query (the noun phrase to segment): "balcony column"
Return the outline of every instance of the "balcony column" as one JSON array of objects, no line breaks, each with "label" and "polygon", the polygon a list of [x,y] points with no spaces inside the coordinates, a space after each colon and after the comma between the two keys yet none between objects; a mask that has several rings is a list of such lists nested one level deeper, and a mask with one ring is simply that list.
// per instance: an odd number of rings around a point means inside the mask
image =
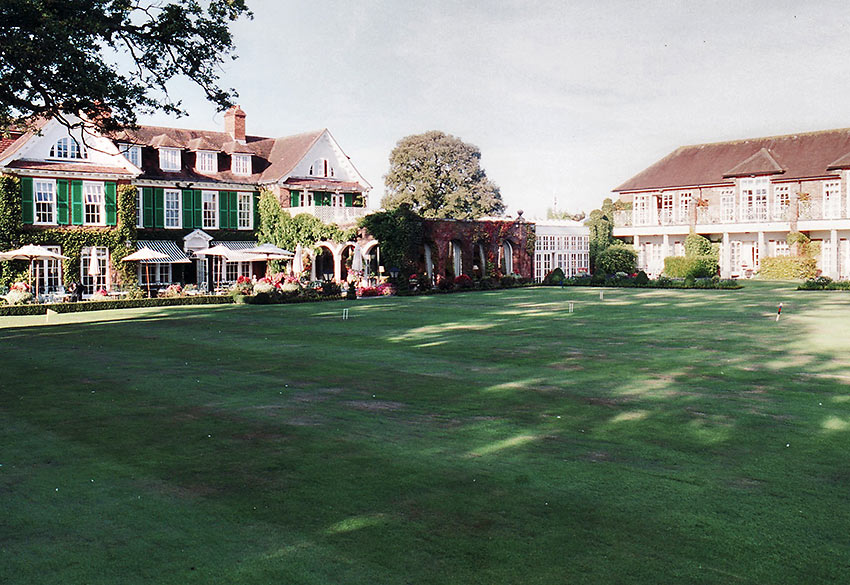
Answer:
[{"label": "balcony column", "polygon": [[662,260],[670,255],[669,235],[665,233],[662,237],[663,237],[662,256]]},{"label": "balcony column", "polygon": [[340,248],[333,253],[334,263],[334,279],[337,283],[341,281],[342,256],[342,251],[345,246],[340,246]]},{"label": "balcony column", "polygon": [[731,248],[729,234],[728,232],[723,232],[720,254],[720,269],[722,278],[730,278],[731,274]]},{"label": "balcony column", "polygon": [[644,267],[641,261],[642,260],[641,256],[640,239],[639,235],[635,234],[633,238],[633,245],[634,249],[637,254],[637,266],[638,270],[643,270]]},{"label": "balcony column", "polygon": [[310,205],[309,198],[309,192],[306,188],[302,190],[302,197],[301,206],[303,207],[308,206]]},{"label": "balcony column", "polygon": [[765,255],[766,249],[765,240],[765,236],[763,231],[758,231],[758,251],[759,265],[760,267],[761,260]]},{"label": "balcony column", "polygon": [[316,267],[317,253],[311,253],[310,255],[311,259],[310,278],[311,281],[316,281],[317,279]]},{"label": "balcony column", "polygon": [[830,277],[837,280],[841,272],[839,264],[840,256],[838,233],[836,229],[832,229],[830,232],[830,237],[831,247],[830,251],[831,261],[831,272]]}]

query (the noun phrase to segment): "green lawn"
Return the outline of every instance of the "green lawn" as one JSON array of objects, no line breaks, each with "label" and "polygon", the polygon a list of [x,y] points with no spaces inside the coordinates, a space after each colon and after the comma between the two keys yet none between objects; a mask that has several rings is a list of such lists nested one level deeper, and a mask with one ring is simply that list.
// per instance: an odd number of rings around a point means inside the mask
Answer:
[{"label": "green lawn", "polygon": [[[310,584],[801,583],[843,583],[850,572],[850,292],[795,292],[791,284],[754,283],[739,291],[682,291],[606,289],[603,301],[598,288],[537,289],[296,305],[155,308],[58,316],[62,323],[45,324],[45,317],[0,318],[0,584]],[[785,304],[780,322],[774,319],[779,301]]]}]

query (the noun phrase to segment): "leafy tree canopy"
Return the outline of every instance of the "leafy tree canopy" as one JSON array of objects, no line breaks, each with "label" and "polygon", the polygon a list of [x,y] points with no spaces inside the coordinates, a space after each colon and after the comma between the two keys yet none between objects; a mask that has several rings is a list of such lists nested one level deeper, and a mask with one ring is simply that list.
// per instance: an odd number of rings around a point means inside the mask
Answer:
[{"label": "leafy tree canopy", "polygon": [[558,210],[554,208],[547,208],[546,218],[552,220],[564,220],[581,221],[586,218],[586,212],[581,211],[574,213],[564,210]]},{"label": "leafy tree canopy", "polygon": [[424,226],[422,218],[412,211],[409,205],[401,204],[398,208],[370,214],[360,220],[359,225],[365,229],[380,242],[382,258],[389,267],[397,267],[405,275],[411,274],[415,269],[415,262],[418,257],[419,249],[423,242]]},{"label": "leafy tree canopy", "polygon": [[481,154],[478,148],[455,137],[439,131],[430,131],[423,134],[409,136],[400,140],[390,155],[390,169],[385,177],[386,193],[382,201],[384,208],[391,209],[407,203],[414,213],[426,218],[474,219],[483,216],[501,214],[505,208],[498,187],[486,177],[485,171],[480,167]]},{"label": "leafy tree canopy", "polygon": [[[236,92],[218,87],[220,68],[226,56],[232,56],[233,47],[229,24],[242,16],[252,17],[243,0],[3,0],[0,4],[0,84],[0,127],[23,126],[34,117],[56,118],[71,126],[64,113],[90,118],[103,132],[135,125],[138,113],[162,111],[179,115],[185,114],[180,102],[169,97],[167,84],[176,77],[186,77],[199,85],[209,100],[222,110],[230,106]],[[130,71],[121,67],[122,53],[129,57]]]}]

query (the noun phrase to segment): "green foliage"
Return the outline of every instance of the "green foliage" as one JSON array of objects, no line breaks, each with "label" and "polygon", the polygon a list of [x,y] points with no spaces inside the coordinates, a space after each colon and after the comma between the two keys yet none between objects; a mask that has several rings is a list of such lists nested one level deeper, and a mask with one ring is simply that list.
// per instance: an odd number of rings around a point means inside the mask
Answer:
[{"label": "green foliage", "polygon": [[547,208],[546,219],[555,220],[563,220],[580,221],[584,220],[587,216],[586,212],[581,211],[574,213],[564,210],[558,210],[551,208]]},{"label": "green foliage", "polygon": [[626,288],[648,288],[671,289],[717,289],[732,290],[744,288],[738,281],[730,279],[721,279],[716,276],[709,278],[670,278],[666,276],[660,276],[652,281],[643,273],[644,278],[639,278],[641,273],[633,277],[622,274],[616,274],[605,277],[598,273],[590,276],[581,276],[569,277],[564,281],[564,285],[571,286],[613,287]]},{"label": "green foliage", "polygon": [[760,264],[759,277],[763,279],[772,280],[803,279],[809,279],[814,278],[817,274],[817,263],[816,258],[791,256],[781,256],[777,257],[766,257],[761,259]]},{"label": "green foliage", "polygon": [[821,276],[819,277],[811,278],[799,285],[797,290],[850,290],[850,281],[834,281],[829,277]]},{"label": "green foliage", "polygon": [[598,258],[601,253],[615,242],[613,235],[614,221],[613,222],[615,208],[614,204],[610,198],[606,198],[603,202],[601,209],[592,210],[585,224],[589,229],[589,255],[591,272],[595,272],[598,270],[597,263]]},{"label": "green foliage", "polygon": [[543,285],[562,285],[566,277],[563,271],[559,266],[546,275],[543,280]]},{"label": "green foliage", "polygon": [[689,257],[710,256],[714,255],[716,260],[717,253],[712,244],[707,238],[691,231],[684,241],[685,256]]},{"label": "green foliage", "polygon": [[0,307],[0,316],[15,316],[45,314],[48,308],[58,313],[70,313],[129,308],[189,305],[229,304],[233,300],[228,296],[192,296],[186,297],[139,299],[127,299],[95,301],[89,301],[73,303],[39,304],[16,306]]},{"label": "green foliage", "polygon": [[596,264],[597,272],[608,274],[613,274],[619,272],[630,274],[636,271],[637,253],[632,247],[618,243],[607,247],[599,253],[596,259]]},{"label": "green foliage", "polygon": [[380,242],[382,259],[387,268],[398,267],[404,279],[415,271],[419,250],[423,243],[424,223],[421,217],[414,212],[408,204],[402,204],[396,208],[385,211],[373,213],[362,218],[358,225],[364,228],[375,238]]},{"label": "green foliage", "polygon": [[312,248],[318,242],[323,240],[342,241],[349,241],[343,238],[352,232],[342,232],[336,224],[326,224],[313,215],[307,214],[299,214],[293,217],[287,211],[282,208],[274,194],[267,190],[262,190],[259,200],[259,214],[260,222],[256,231],[259,242],[267,242],[293,252],[298,244]]},{"label": "green foliage", "polygon": [[483,216],[501,214],[505,208],[498,187],[486,177],[485,171],[480,167],[481,154],[478,148],[455,137],[439,131],[430,131],[423,134],[407,136],[399,141],[389,156],[390,168],[385,178],[386,192],[381,205],[387,209],[393,209],[403,204],[409,205],[414,212],[426,218],[474,219]]},{"label": "green foliage", "polygon": [[644,286],[648,284],[650,280],[648,276],[644,270],[640,270],[635,277],[635,284],[638,286]]},{"label": "green foliage", "polygon": [[[35,0],[10,0],[0,3],[0,22],[15,25],[0,27],[0,127],[19,126],[38,116],[63,120],[63,114],[85,115],[106,131],[134,125],[139,113],[153,113],[159,110],[176,114],[185,113],[179,100],[175,101],[168,96],[168,85],[175,78],[189,79],[201,87],[206,98],[222,110],[229,106],[236,92],[217,87],[225,58],[233,53],[233,45],[229,25],[241,16],[251,16],[243,0],[174,0],[154,6],[144,2],[81,0],[74,2],[46,2]],[[125,71],[114,63],[113,52],[129,54]]]},{"label": "green foliage", "polygon": [[800,232],[789,232],[786,236],[786,241],[796,256],[816,260],[821,251],[820,242],[812,242],[808,236]]},{"label": "green foliage", "polygon": [[704,278],[711,277],[717,274],[719,267],[716,257],[709,255],[694,255],[690,256],[672,256],[664,258],[664,274],[669,277],[676,278]]}]

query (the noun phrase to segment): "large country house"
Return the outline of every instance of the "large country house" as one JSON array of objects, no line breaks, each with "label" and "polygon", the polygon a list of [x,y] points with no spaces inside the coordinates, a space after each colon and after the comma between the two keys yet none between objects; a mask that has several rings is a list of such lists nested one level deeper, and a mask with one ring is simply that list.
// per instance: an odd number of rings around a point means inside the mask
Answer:
[{"label": "large country house", "polygon": [[[145,126],[108,137],[89,131],[84,136],[56,120],[43,120],[27,131],[9,132],[0,140],[0,173],[20,177],[23,229],[47,246],[58,252],[74,256],[69,264],[80,274],[63,275],[61,263],[47,260],[37,267],[41,290],[49,290],[71,280],[81,281],[87,293],[108,288],[116,281],[110,257],[116,246],[129,244],[96,237],[114,232],[119,216],[117,191],[122,184],[136,185],[138,193],[136,248],[147,246],[169,256],[138,271],[139,282],[157,284],[176,282],[205,284],[234,280],[240,275],[256,274],[261,268],[248,261],[218,262],[193,254],[197,250],[220,244],[237,251],[255,245],[259,189],[270,189],[291,213],[312,213],[327,222],[351,225],[366,212],[369,185],[327,129],[278,139],[246,134],[245,113],[236,105],[224,114],[225,132]],[[59,236],[77,230],[93,243],[78,250],[63,250]],[[52,233],[57,241],[45,241]],[[216,273],[223,265],[225,274]]]},{"label": "large country house", "polygon": [[616,214],[614,236],[633,243],[639,254],[639,265],[650,273],[661,273],[665,256],[682,255],[685,237],[693,231],[719,243],[721,276],[748,276],[758,271],[762,257],[789,255],[787,233],[800,231],[821,244],[819,267],[825,275],[835,278],[850,278],[850,219],[848,201],[848,174],[850,170],[850,128],[681,147],[613,190],[625,208]]}]

